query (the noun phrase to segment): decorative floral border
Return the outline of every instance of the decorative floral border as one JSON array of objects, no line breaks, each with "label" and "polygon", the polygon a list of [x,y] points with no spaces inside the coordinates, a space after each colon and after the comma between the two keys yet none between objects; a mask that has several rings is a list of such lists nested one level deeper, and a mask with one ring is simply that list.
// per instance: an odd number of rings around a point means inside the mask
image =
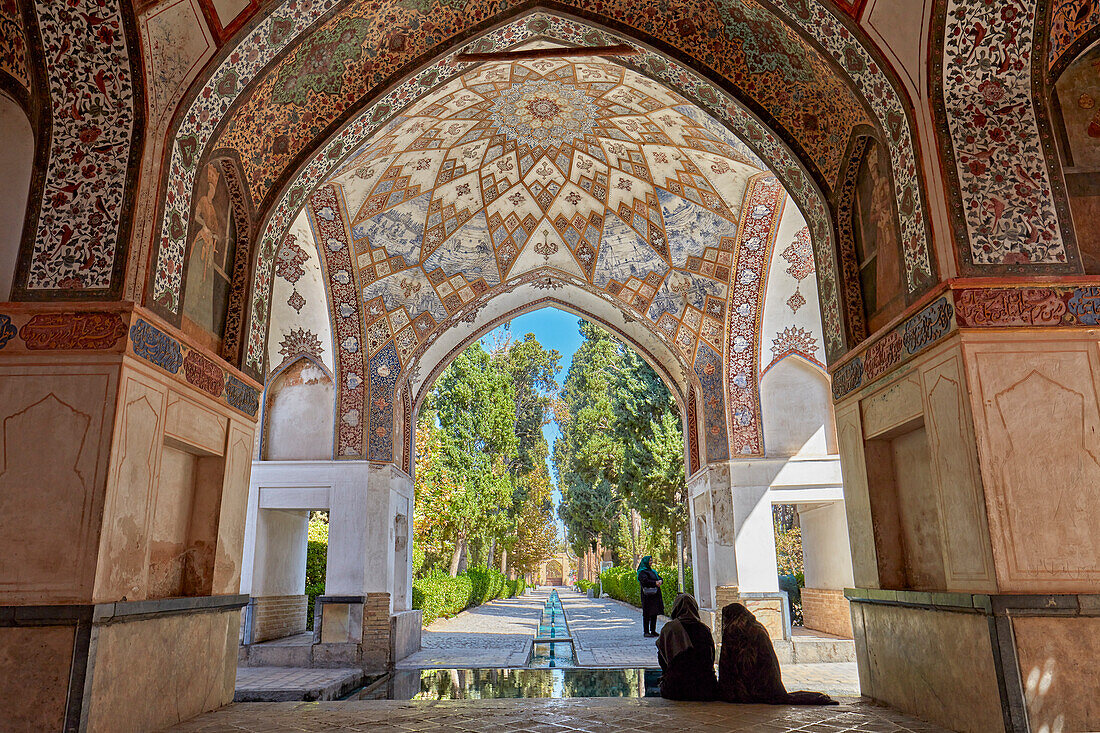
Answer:
[{"label": "decorative floral border", "polygon": [[762,335],[761,331],[768,270],[786,195],[779,181],[771,174],[761,174],[751,179],[747,185],[735,249],[735,259],[731,274],[725,349],[725,390],[728,395],[728,420],[730,427],[730,452],[735,455],[758,456],[764,453],[759,392],[759,358]]},{"label": "decorative floral border", "polygon": [[[1047,18],[1034,2],[1015,4],[989,3],[982,0],[940,0],[932,23],[933,103],[945,166],[957,185],[949,186],[953,214],[959,223],[954,234],[964,273],[1077,272],[1077,252],[1069,222],[1068,202],[1060,184],[1053,139],[1039,101],[1046,67],[1040,50],[1033,47],[1034,38],[1044,38]],[[948,18],[952,23],[951,33],[947,33]]]},{"label": "decorative floral border", "polygon": [[119,291],[132,210],[133,188],[130,175],[139,163],[142,139],[143,107],[139,70],[133,68],[138,55],[130,52],[129,45],[136,37],[131,13],[120,0],[62,2],[39,0],[35,3],[50,98],[52,127],[30,258],[24,262],[15,288],[24,298],[42,298],[46,291],[64,290],[70,298],[99,297]]}]

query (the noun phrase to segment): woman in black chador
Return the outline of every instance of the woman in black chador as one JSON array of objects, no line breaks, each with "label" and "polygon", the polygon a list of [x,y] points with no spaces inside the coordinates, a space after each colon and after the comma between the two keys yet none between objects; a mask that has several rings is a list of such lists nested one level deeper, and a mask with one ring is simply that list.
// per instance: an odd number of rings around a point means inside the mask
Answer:
[{"label": "woman in black chador", "polygon": [[710,628],[701,621],[696,600],[689,594],[679,594],[674,603],[671,620],[664,625],[657,641],[658,659],[663,673],[660,682],[661,696],[668,699],[702,701],[717,699],[717,682],[714,671],[715,649]]},{"label": "woman in black chador", "polygon": [[657,617],[664,611],[662,595],[660,589],[662,578],[651,566],[651,556],[646,556],[641,559],[637,574],[640,585],[643,618],[644,636],[649,637],[657,637],[656,626]]},{"label": "woman in black chador", "polygon": [[742,604],[734,603],[724,607],[722,613],[722,644],[719,662],[719,699],[727,702],[802,705],[827,705],[838,703],[823,693],[801,691],[788,693],[782,682],[779,663],[770,637],[765,627]]}]

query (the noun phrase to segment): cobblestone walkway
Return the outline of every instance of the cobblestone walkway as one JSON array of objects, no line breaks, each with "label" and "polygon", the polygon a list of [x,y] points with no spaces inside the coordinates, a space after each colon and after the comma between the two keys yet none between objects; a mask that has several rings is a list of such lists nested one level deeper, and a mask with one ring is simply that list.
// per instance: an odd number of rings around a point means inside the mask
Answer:
[{"label": "cobblestone walkway", "polygon": [[[575,641],[578,665],[583,667],[624,668],[658,667],[655,639],[644,637],[641,610],[610,599],[592,599],[571,590],[557,589],[566,614],[570,631]],[[658,632],[663,625],[664,617],[660,617],[657,624]]]},{"label": "cobblestone walkway", "polygon": [[404,659],[396,665],[398,669],[433,668],[501,668],[525,666],[540,615],[550,592],[547,588],[530,591],[524,597],[492,601],[464,612],[451,619],[439,619],[423,630],[422,650]]},{"label": "cobblestone walkway", "polygon": [[767,731],[773,733],[796,731],[903,733],[939,733],[944,729],[862,701],[827,707],[795,707],[672,702],[660,699],[593,698],[560,700],[538,699],[510,699],[406,702],[397,701],[235,704],[198,717],[169,729],[178,733],[278,733],[294,731],[368,731],[372,733],[407,733],[411,731],[529,733],[533,731],[623,733],[639,731],[703,731],[710,733],[741,731]]}]

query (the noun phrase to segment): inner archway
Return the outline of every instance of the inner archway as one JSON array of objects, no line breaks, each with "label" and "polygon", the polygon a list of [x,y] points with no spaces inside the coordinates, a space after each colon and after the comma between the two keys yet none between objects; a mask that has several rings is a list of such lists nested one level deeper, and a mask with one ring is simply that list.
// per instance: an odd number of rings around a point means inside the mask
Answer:
[{"label": "inner archway", "polygon": [[[280,367],[310,355],[334,375],[332,463],[349,476],[359,471],[375,506],[385,507],[366,534],[338,525],[365,510],[334,510],[329,545],[351,543],[337,554],[356,558],[362,548],[386,546],[375,570],[331,571],[333,597],[363,600],[321,604],[321,638],[325,628],[354,630],[354,620],[386,612],[399,619],[412,612],[410,519],[416,466],[413,435],[417,416],[430,386],[460,352],[498,323],[546,305],[558,305],[606,327],[638,351],[674,394],[685,429],[684,451],[690,551],[699,595],[707,609],[749,598],[777,639],[791,633],[775,571],[772,508],[783,490],[790,503],[836,505],[841,498],[837,457],[828,451],[828,417],[815,427],[823,470],[790,483],[782,469],[801,452],[767,444],[760,390],[761,375],[775,364],[775,375],[788,371],[784,359],[793,355],[818,368],[843,339],[836,289],[816,280],[834,267],[822,199],[792,154],[762,127],[725,109],[723,120],[663,82],[614,59],[574,58],[565,42],[553,37],[530,37],[512,48],[546,57],[486,61],[436,85],[378,125],[359,126],[360,137],[344,140],[340,162],[318,159],[310,171],[317,186],[300,210],[268,219],[268,233],[290,220],[289,233],[276,250],[266,360]],[[832,603],[845,604],[839,588],[828,588]],[[752,128],[753,147],[735,133]],[[256,470],[273,475],[279,467],[260,463]],[[805,393],[825,400],[827,391],[809,389]],[[844,516],[832,511],[826,525]]]}]

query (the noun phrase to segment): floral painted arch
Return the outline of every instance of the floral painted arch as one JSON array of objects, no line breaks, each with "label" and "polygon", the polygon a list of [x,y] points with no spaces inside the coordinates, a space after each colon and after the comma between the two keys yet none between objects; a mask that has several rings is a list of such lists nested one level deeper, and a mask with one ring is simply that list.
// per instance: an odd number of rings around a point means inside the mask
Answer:
[{"label": "floral painted arch", "polygon": [[[184,253],[190,182],[203,150],[211,150],[233,139],[236,128],[230,116],[240,113],[240,105],[256,100],[261,86],[309,43],[307,33],[295,34],[294,28],[328,28],[345,8],[333,8],[333,3],[316,2],[277,6],[245,34],[236,48],[222,59],[194,98],[190,111],[181,112],[173,146],[161,232],[154,254],[154,274],[149,298],[160,313],[173,320],[182,276],[177,265]],[[756,57],[778,68],[809,68],[806,74],[833,72],[832,64],[840,65],[860,92],[843,85],[836,92],[855,101],[847,114],[854,124],[867,124],[866,105],[874,110],[875,126],[886,130],[897,186],[922,200],[907,116],[892,83],[865,48],[830,10],[781,7],[793,20],[773,15],[749,2],[728,12],[725,33],[736,29],[737,23],[759,26],[765,13],[772,20],[764,26],[783,33],[786,52],[773,59],[766,53]],[[822,278],[834,277],[823,284],[830,354],[841,354],[845,348],[828,212],[815,177],[842,164],[821,151],[844,148],[842,144],[818,147],[817,155],[791,152],[791,147],[720,89],[685,67],[627,38],[644,53],[636,67],[670,85],[681,85],[687,96],[748,141],[775,170],[810,222]],[[329,163],[345,156],[356,134],[382,123],[413,97],[425,78],[436,80],[460,70],[447,56],[395,88],[351,120],[285,183],[262,228],[243,364],[255,374],[261,366],[271,262],[288,221],[313,187],[323,178]],[[551,15],[528,4],[495,16],[528,14],[483,36],[477,43],[510,45],[508,35],[564,35],[567,42],[588,44],[603,39],[623,40],[591,23]],[[930,270],[922,206],[902,223],[915,246],[908,248],[906,266],[911,274]],[[250,170],[249,189],[253,197],[267,189],[259,179],[278,172],[256,176],[256,159],[243,155],[241,165]],[[313,79],[289,85],[283,95],[312,94],[325,87],[325,80]],[[720,66],[713,50],[702,49],[696,56],[706,59],[709,68]],[[815,37],[824,51],[801,39],[800,33]],[[395,2],[393,12],[421,12]],[[739,92],[737,74],[730,74],[732,91]],[[845,135],[835,125],[831,135]],[[801,51],[790,53],[794,43]]]}]

